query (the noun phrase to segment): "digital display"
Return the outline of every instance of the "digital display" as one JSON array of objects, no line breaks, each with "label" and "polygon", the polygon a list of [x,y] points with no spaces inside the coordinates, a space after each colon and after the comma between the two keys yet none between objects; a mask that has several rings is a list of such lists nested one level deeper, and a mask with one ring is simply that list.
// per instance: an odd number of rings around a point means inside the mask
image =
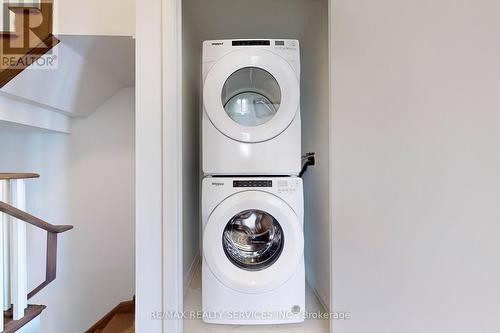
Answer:
[{"label": "digital display", "polygon": [[236,40],[238,41],[233,41],[232,44],[234,46],[253,46],[266,45],[270,45],[270,41],[268,40]]},{"label": "digital display", "polygon": [[239,180],[237,181],[233,181],[233,187],[239,188],[240,187],[272,187],[272,181],[270,180]]}]

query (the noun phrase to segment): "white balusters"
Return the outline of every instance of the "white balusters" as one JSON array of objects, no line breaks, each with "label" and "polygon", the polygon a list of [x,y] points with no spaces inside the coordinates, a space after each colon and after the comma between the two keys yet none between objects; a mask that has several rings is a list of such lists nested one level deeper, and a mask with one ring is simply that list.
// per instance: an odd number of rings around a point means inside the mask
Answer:
[{"label": "white balusters", "polygon": [[[9,279],[4,277],[9,276],[8,269],[8,260],[6,263],[4,259],[5,249],[9,246],[7,240],[7,244],[5,247],[7,237],[6,236],[5,231],[8,230],[8,219],[7,215],[0,213],[0,251],[3,251],[0,255],[0,299],[3,305],[1,306],[2,311],[9,309],[4,306],[8,303],[10,304],[10,300],[9,293],[10,292]],[[9,190],[8,186],[9,182],[6,180],[0,180],[0,201],[7,201]],[[0,331],[4,331],[4,316],[0,314]]]},{"label": "white balusters", "polygon": [[[1,227],[3,235],[2,236],[2,247],[0,247],[0,250],[4,250],[3,251],[1,256],[3,260],[3,310],[5,311],[11,308],[12,302],[11,295],[10,272],[10,243],[11,225],[11,221],[10,217],[2,213],[3,217],[3,222]],[[10,181],[4,181],[5,184],[4,189],[4,196],[2,201],[6,202],[10,202]]]},{"label": "white balusters", "polygon": [[[16,320],[21,319],[24,315],[24,311],[27,307],[27,296],[28,292],[27,287],[27,255],[26,232],[26,224],[22,221],[12,218],[11,235],[11,289],[13,309],[13,319]],[[25,182],[22,178],[16,180],[12,180],[11,187],[12,205],[21,210],[26,210],[26,203]]]},{"label": "white balusters", "polygon": [[[22,221],[12,218],[5,214],[0,213],[0,300],[2,303],[1,310],[4,311],[13,307],[13,320],[20,320],[24,315],[24,311],[27,307],[27,273],[26,224]],[[0,201],[8,203],[24,211],[26,205],[25,180],[0,180]],[[3,330],[3,316],[0,316],[0,331]]]}]

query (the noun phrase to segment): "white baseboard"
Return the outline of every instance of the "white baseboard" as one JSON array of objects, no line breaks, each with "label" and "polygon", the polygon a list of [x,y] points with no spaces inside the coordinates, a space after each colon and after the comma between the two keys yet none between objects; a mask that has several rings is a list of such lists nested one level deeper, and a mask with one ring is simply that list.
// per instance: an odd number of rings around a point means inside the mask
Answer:
[{"label": "white baseboard", "polygon": [[185,298],[189,285],[191,282],[201,261],[201,255],[197,254],[194,258],[191,264],[187,274],[184,281],[183,292]]},{"label": "white baseboard", "polygon": [[327,293],[322,290],[322,289],[318,287],[318,283],[311,277],[307,278],[306,279],[307,283],[311,289],[326,312],[331,312],[330,305],[330,300]]}]

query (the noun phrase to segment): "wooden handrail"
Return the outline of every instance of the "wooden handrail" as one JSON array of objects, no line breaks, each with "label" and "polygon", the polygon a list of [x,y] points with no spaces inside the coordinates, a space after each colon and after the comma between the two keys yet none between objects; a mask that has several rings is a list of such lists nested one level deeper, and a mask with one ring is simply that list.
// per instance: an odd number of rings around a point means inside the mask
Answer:
[{"label": "wooden handrail", "polygon": [[73,226],[69,225],[53,225],[38,218],[30,214],[19,209],[4,202],[0,201],[0,211],[8,215],[23,221],[29,224],[42,229],[50,233],[61,233],[73,229]]},{"label": "wooden handrail", "polygon": [[73,226],[69,225],[53,225],[17,208],[10,205],[4,202],[0,201],[0,211],[12,217],[16,218],[29,224],[47,231],[47,246],[46,269],[46,277],[45,281],[31,291],[27,297],[30,299],[50,283],[56,279],[57,265],[57,234],[73,229]]},{"label": "wooden handrail", "polygon": [[0,173],[0,180],[8,180],[23,179],[34,178],[38,178],[40,177],[39,174],[31,173]]},{"label": "wooden handrail", "polygon": [[27,297],[30,299],[44,288],[49,284],[56,279],[57,265],[57,238],[58,234],[49,232],[47,234],[47,244],[46,267],[46,276],[45,281],[28,293]]}]

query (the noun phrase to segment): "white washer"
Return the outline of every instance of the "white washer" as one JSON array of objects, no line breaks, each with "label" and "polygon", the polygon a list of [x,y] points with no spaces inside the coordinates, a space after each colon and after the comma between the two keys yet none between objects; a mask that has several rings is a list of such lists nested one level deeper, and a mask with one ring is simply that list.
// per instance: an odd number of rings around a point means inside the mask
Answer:
[{"label": "white washer", "polygon": [[203,116],[202,120],[203,138],[203,170],[206,175],[296,175],[300,172],[301,164],[300,80],[300,57],[298,40],[274,39],[262,40],[213,40],[203,42],[202,70],[203,78]]},{"label": "white washer", "polygon": [[252,325],[302,322],[304,317],[305,297],[304,245],[303,228],[303,192],[302,179],[297,177],[250,177],[234,178],[208,177],[203,180],[202,191],[203,254],[202,273],[202,306],[205,322],[223,324]]}]

